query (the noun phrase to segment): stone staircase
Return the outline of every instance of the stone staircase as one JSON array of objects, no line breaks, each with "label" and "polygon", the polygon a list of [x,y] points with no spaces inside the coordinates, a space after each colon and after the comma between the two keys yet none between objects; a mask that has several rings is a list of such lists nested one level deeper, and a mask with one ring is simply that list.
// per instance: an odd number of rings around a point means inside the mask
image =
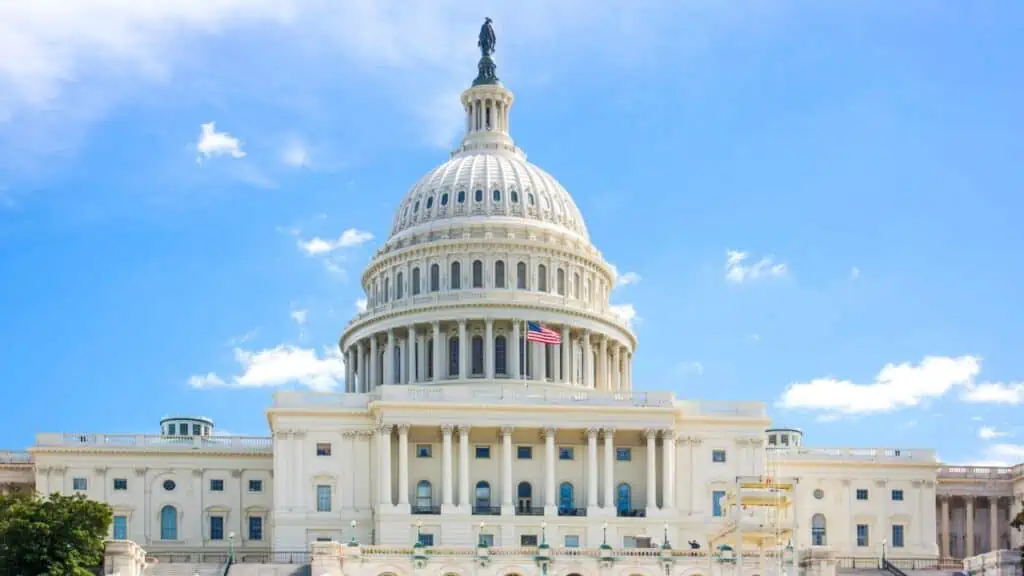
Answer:
[{"label": "stone staircase", "polygon": [[239,564],[233,564],[229,570],[228,576],[310,576],[310,565],[262,564],[251,564],[241,563]]},{"label": "stone staircase", "polygon": [[183,563],[155,563],[147,566],[144,572],[144,576],[223,576],[224,564],[209,564],[205,563],[201,564]]}]

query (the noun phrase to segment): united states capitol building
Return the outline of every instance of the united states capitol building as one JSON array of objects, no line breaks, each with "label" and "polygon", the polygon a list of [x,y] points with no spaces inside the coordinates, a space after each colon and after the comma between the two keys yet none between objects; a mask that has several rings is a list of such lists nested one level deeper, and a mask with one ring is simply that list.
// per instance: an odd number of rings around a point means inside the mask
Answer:
[{"label": "united states capitol building", "polygon": [[392,230],[360,277],[369,306],[342,329],[339,345],[347,366],[344,393],[278,391],[267,411],[268,437],[219,436],[209,418],[170,417],[147,433],[39,433],[34,446],[0,456],[0,482],[45,493],[82,494],[113,506],[112,540],[139,558],[150,557],[146,575],[180,562],[194,562],[198,574],[230,553],[233,574],[291,574],[295,564],[311,564],[314,575],[509,574],[774,574],[831,562],[834,571],[873,565],[883,555],[908,571],[938,569],[944,561],[1022,545],[1021,534],[1007,526],[1024,500],[1024,465],[1007,468],[945,466],[929,448],[811,448],[801,431],[774,426],[761,402],[711,402],[678,398],[672,392],[647,390],[631,376],[638,338],[610,304],[615,272],[592,242],[582,215],[568,192],[548,173],[531,163],[511,137],[513,93],[499,82],[492,54],[495,41],[489,23],[482,29],[479,75],[461,95],[466,135],[449,159],[415,183],[394,211]]}]

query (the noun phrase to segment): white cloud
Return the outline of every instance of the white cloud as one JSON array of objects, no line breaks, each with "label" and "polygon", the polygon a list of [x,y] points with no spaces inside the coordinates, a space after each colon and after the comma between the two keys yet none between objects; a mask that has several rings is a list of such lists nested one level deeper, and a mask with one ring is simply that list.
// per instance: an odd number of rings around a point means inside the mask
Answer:
[{"label": "white cloud", "polygon": [[281,161],[288,166],[298,168],[308,168],[312,166],[311,152],[307,144],[302,140],[291,138],[286,143],[281,153]]},{"label": "white cloud", "polygon": [[856,266],[851,268],[850,275],[851,280],[855,280],[859,278],[861,274],[861,270],[857,267]]},{"label": "white cloud", "polygon": [[330,240],[317,237],[307,241],[299,241],[299,247],[309,255],[320,255],[329,253],[342,248],[353,247],[364,243],[374,238],[373,234],[369,232],[358,230],[354,228],[346,229],[336,240]]},{"label": "white cloud", "polygon": [[355,302],[355,306],[358,312],[362,313],[366,311],[368,302],[366,298],[358,298]]},{"label": "white cloud", "polygon": [[631,326],[643,320],[638,315],[633,305],[628,303],[626,304],[614,304],[610,306],[612,312],[624,320],[627,324]]},{"label": "white cloud", "polygon": [[1024,382],[1008,383],[986,382],[976,385],[968,386],[960,396],[961,400],[971,403],[1020,404],[1024,403]]},{"label": "white cloud", "polygon": [[197,158],[197,162],[201,162],[204,159],[219,156],[228,155],[234,158],[242,158],[247,154],[241,150],[241,141],[226,132],[217,132],[215,128],[215,123],[212,121],[201,125],[201,132],[196,144]]},{"label": "white cloud", "polygon": [[1000,437],[1006,436],[1008,434],[1005,432],[997,431],[995,428],[987,426],[981,426],[978,431],[978,437],[984,440],[988,440]]},{"label": "white cloud", "polygon": [[699,377],[704,375],[704,368],[703,364],[697,361],[684,361],[676,366],[676,374],[683,378],[694,376]]},{"label": "white cloud", "polygon": [[1024,462],[1024,445],[1019,444],[1000,443],[989,446],[984,453],[984,464],[975,464],[975,465],[998,466],[1014,466]]},{"label": "white cloud", "polygon": [[757,280],[762,278],[781,277],[787,276],[787,264],[775,262],[772,256],[764,257],[752,264],[746,264],[750,253],[742,251],[728,250],[725,267],[725,277],[727,281],[737,284]]},{"label": "white cloud", "polygon": [[612,271],[614,286],[616,288],[640,283],[641,277],[637,272],[631,272],[621,273],[615,265],[608,264]]},{"label": "white cloud", "polygon": [[301,384],[315,391],[328,391],[336,388],[344,378],[345,369],[341,354],[335,349],[325,349],[322,353],[315,350],[288,345],[280,345],[273,348],[256,351],[235,349],[235,359],[240,365],[240,373],[229,380],[225,380],[213,373],[190,377],[189,385],[198,388],[220,387],[247,388],[274,387],[294,383]]},{"label": "white cloud", "polygon": [[861,384],[829,377],[789,385],[783,393],[778,403],[782,408],[815,410],[844,415],[857,414],[880,413],[918,405],[926,400],[942,396],[955,386],[968,386],[980,371],[980,358],[972,356],[951,357],[939,356],[928,356],[918,364],[886,364],[871,383]]},{"label": "white cloud", "polygon": [[304,325],[307,321],[308,317],[308,310],[304,309],[298,309],[291,311],[290,316],[296,323],[300,325]]}]

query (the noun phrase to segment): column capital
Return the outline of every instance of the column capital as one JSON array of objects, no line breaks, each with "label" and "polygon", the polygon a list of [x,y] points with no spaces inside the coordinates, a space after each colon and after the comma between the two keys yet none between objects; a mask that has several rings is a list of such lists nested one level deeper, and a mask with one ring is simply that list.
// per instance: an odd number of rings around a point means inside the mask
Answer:
[{"label": "column capital", "polygon": [[974,503],[975,496],[970,494],[965,494],[960,496],[964,501],[966,505],[973,507]]},{"label": "column capital", "polygon": [[454,426],[450,424],[442,424],[440,427],[443,435],[447,436],[451,436]]},{"label": "column capital", "polygon": [[508,436],[512,434],[514,430],[514,427],[510,426],[501,426],[500,431],[502,436]]},{"label": "column capital", "polygon": [[192,471],[192,475],[195,477],[201,477],[206,469],[199,467],[201,468],[194,468]]},{"label": "column capital", "polygon": [[394,424],[382,424],[378,426],[378,430],[381,434],[390,436],[394,428]]},{"label": "column capital", "polygon": [[542,427],[540,433],[542,438],[546,439],[549,437],[554,438],[556,433],[556,428],[552,426]]},{"label": "column capital", "polygon": [[431,322],[431,324],[434,330],[439,330],[440,328],[440,321],[438,320],[434,320],[436,321]]},{"label": "column capital", "polygon": [[948,494],[943,493],[939,494],[936,494],[936,498],[941,502],[943,502],[948,503],[948,502],[951,498],[952,497]]},{"label": "column capital", "polygon": [[462,436],[468,436],[469,433],[471,429],[471,426],[467,425],[458,425],[458,431],[461,437]]},{"label": "column capital", "polygon": [[609,439],[613,438],[615,433],[615,428],[609,428],[603,428],[601,429],[602,435],[604,438]]},{"label": "column capital", "polygon": [[675,441],[675,431],[672,429],[665,429],[661,431],[661,436],[663,440],[668,441]]},{"label": "column capital", "polygon": [[597,438],[600,432],[600,429],[596,427],[593,427],[586,429],[586,434],[588,438]]},{"label": "column capital", "polygon": [[458,324],[460,328],[464,328],[467,324],[467,319],[463,318],[459,318],[461,319],[458,319]]},{"label": "column capital", "polygon": [[404,423],[397,426],[399,433],[403,435],[407,435],[411,427],[411,425],[407,423]]},{"label": "column capital", "polygon": [[991,506],[992,505],[998,505],[998,501],[1000,500],[1000,496],[996,495],[991,495],[987,496],[987,498]]},{"label": "column capital", "polygon": [[653,428],[649,428],[644,430],[645,438],[649,440],[656,439],[658,435],[659,431]]}]

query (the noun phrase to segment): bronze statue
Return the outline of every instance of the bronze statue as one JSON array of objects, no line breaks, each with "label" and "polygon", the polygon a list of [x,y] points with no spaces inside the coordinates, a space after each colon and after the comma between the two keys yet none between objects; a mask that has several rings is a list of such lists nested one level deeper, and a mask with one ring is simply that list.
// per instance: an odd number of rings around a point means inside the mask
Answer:
[{"label": "bronze statue", "polygon": [[491,18],[487,17],[486,16],[485,21],[480,30],[478,44],[479,48],[480,46],[482,56],[487,57],[495,52],[496,38],[494,30],[491,24],[492,22]]}]

